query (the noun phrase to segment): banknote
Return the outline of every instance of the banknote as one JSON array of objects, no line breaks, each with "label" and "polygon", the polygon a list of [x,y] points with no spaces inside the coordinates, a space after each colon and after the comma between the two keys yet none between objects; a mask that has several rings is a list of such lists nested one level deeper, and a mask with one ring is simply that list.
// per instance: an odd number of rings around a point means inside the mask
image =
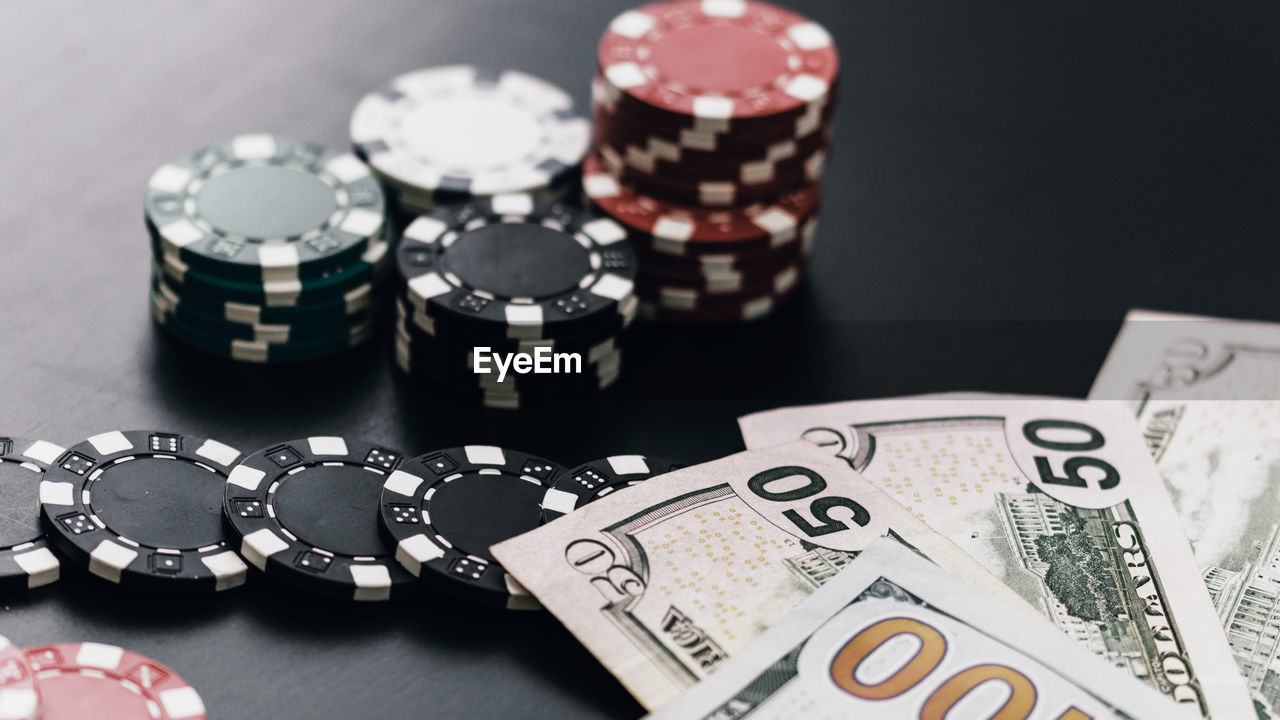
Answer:
[{"label": "banknote", "polygon": [[659,708],[708,675],[837,573],[873,540],[887,536],[909,546],[993,596],[1022,608],[1026,617],[1042,621],[1032,609],[955,546],[932,531],[855,472],[808,442],[794,443],[742,453],[654,478],[600,499],[534,531],[494,546],[491,550],[502,566],[539,599],[647,709]]},{"label": "banknote", "polygon": [[739,419],[747,447],[756,448],[803,437],[835,454],[975,559],[1029,601],[1064,632],[1118,668],[1205,715],[1234,719],[1252,714],[1251,703],[1176,514],[1130,412],[1123,403],[1010,396],[963,396],[852,402],[769,411]]},{"label": "banknote", "polygon": [[1194,718],[1198,715],[1110,666],[1048,626],[1011,613],[971,587],[898,544],[877,540],[842,572],[678,701],[650,716],[650,720],[730,719],[785,720],[796,717],[853,718],[1039,718],[1050,720],[1100,718]]},{"label": "banknote", "polygon": [[1260,717],[1280,717],[1280,498],[1280,325],[1219,320],[1136,311],[1129,314],[1091,393],[1091,397],[1125,400],[1137,415],[1141,432],[1156,462],[1191,543],[1197,564]]}]

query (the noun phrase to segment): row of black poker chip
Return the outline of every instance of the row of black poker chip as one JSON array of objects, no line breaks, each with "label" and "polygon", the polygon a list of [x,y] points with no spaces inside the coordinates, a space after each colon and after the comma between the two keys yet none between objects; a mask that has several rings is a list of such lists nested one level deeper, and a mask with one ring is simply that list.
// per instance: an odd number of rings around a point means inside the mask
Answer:
[{"label": "row of black poker chip", "polygon": [[489,546],[535,528],[610,492],[679,467],[676,463],[638,456],[613,456],[570,469],[543,458],[490,446],[464,446],[409,457],[387,446],[335,437],[314,437],[280,443],[248,455],[215,440],[158,431],[105,432],[67,449],[50,443],[0,438],[0,473],[15,474],[5,486],[27,492],[26,502],[37,501],[39,512],[0,548],[0,591],[37,587],[58,580],[62,557],[113,583],[147,592],[202,593],[233,589],[246,581],[249,564],[286,583],[317,594],[360,601],[386,600],[412,590],[436,588],[477,603],[515,608],[537,606],[489,555]]}]

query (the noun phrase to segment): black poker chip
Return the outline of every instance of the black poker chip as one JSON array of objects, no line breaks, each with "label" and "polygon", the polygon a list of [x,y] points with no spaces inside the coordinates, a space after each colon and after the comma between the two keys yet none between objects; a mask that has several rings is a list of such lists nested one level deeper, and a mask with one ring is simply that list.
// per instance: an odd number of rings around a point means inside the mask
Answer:
[{"label": "black poker chip", "polygon": [[112,431],[92,437],[62,453],[40,483],[41,518],[51,541],[70,561],[111,582],[143,589],[194,593],[226,590],[244,584],[247,566],[229,545],[221,520],[221,489],[242,454],[236,449],[214,440],[176,433],[153,431]]},{"label": "black poker chip", "polygon": [[411,309],[403,298],[397,297],[393,303],[397,328],[402,328],[405,334],[426,347],[433,346],[438,349],[471,351],[476,347],[488,347],[495,352],[509,353],[526,352],[541,345],[554,352],[586,352],[605,341],[612,339],[620,345],[626,336],[624,332],[635,317],[619,318],[601,329],[586,335],[541,339],[497,338],[469,334],[466,328],[437,323],[423,312]]},{"label": "black poker chip", "polygon": [[0,507],[5,509],[0,515],[0,593],[39,587],[54,582],[60,577],[60,562],[49,548],[48,540],[39,523],[39,487],[46,471],[65,452],[64,448],[49,442],[0,436]]},{"label": "black poker chip", "polygon": [[617,455],[595,460],[579,466],[561,476],[545,493],[542,503],[542,523],[549,522],[604,496],[656,476],[680,469],[685,465],[670,460],[644,455]]},{"label": "black poker chip", "polygon": [[239,543],[239,550],[250,563],[270,576],[320,594],[360,601],[383,601],[401,593],[414,579],[396,561],[378,531],[379,504],[383,484],[401,464],[404,454],[385,446],[337,437],[312,437],[280,443],[249,455],[228,475],[222,504],[225,520]]},{"label": "black poker chip", "polygon": [[537,339],[589,334],[635,312],[635,256],[624,231],[616,222],[558,203],[547,203],[525,195],[502,195],[425,215],[408,225],[395,259],[410,305],[436,322],[468,330],[473,337]]},{"label": "black poker chip", "polygon": [[488,548],[539,526],[543,495],[566,472],[564,467],[546,459],[498,447],[474,445],[435,451],[411,459],[386,479],[381,496],[381,528],[395,547],[395,557],[410,573],[477,604],[513,609],[538,608],[537,603],[496,561]]}]

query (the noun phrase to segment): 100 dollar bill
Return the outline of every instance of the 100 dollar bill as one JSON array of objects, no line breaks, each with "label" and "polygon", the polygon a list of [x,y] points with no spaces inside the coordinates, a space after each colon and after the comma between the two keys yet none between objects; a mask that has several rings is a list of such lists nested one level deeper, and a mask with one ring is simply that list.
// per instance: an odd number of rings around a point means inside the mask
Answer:
[{"label": "100 dollar bill", "polygon": [[769,411],[739,419],[747,447],[756,448],[803,437],[826,448],[970,555],[1034,605],[1062,631],[1125,672],[1205,715],[1238,719],[1254,712],[1177,516],[1128,409],[1121,404],[1045,398],[963,395],[852,402]]},{"label": "100 dollar bill", "polygon": [[1260,717],[1280,716],[1280,511],[1280,325],[1220,320],[1133,310],[1128,316],[1090,395],[1094,398],[1124,400],[1131,407],[1188,535],[1199,570],[1207,586],[1237,664],[1244,675]]},{"label": "100 dollar bill", "polygon": [[873,540],[889,535],[997,597],[1024,608],[1025,616],[1039,620],[1033,610],[951,543],[934,533],[852,470],[809,443],[794,442],[787,445],[738,454],[664,475],[604,497],[554,522],[491,548],[498,561],[578,638],[647,709],[662,706],[717,668],[839,571]]},{"label": "100 dollar bill", "polygon": [[789,720],[796,717],[901,718],[1032,718],[1048,720],[1085,720],[1093,718],[1194,718],[1199,716],[1113,668],[1045,625],[1015,614],[903,547],[879,540],[844,570],[683,698],[651,716],[650,720],[720,719]]}]

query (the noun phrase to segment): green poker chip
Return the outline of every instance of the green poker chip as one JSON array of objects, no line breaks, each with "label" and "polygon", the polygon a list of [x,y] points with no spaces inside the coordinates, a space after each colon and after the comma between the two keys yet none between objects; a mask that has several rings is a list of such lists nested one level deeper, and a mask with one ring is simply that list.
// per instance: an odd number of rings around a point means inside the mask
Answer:
[{"label": "green poker chip", "polygon": [[145,201],[146,225],[163,253],[210,277],[267,285],[323,277],[360,259],[382,233],[386,222],[386,204],[382,189],[368,167],[353,154],[339,152],[323,145],[264,134],[244,135],[197,150],[158,168],[149,180]]}]

